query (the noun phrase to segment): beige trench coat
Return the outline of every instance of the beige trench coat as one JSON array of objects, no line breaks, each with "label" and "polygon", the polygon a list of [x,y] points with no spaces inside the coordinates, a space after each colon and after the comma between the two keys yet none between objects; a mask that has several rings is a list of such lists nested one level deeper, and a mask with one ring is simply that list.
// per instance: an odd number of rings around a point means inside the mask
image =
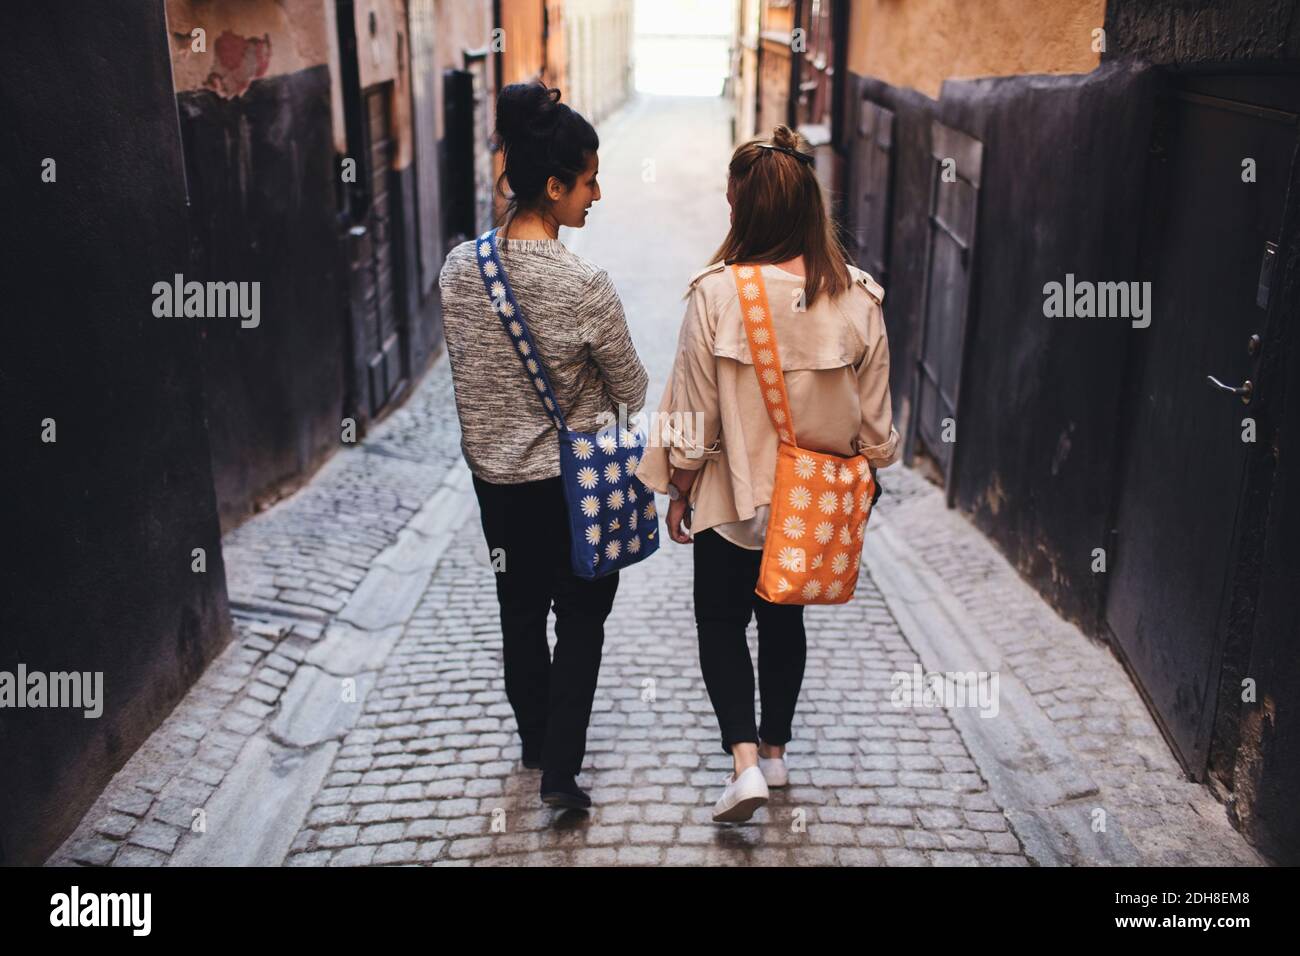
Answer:
[{"label": "beige trench coat", "polygon": [[[658,409],[650,422],[647,448],[635,474],[651,489],[665,494],[672,468],[700,471],[690,490],[692,534],[711,528],[748,547],[760,546],[774,479],[778,439],[764,404],[750,351],[733,271],[719,262],[697,273],[691,282],[674,365]],[[862,453],[877,469],[897,460],[899,436],[893,424],[889,382],[889,353],[882,312],[883,290],[867,273],[850,266],[854,283],[834,300],[824,294],[804,311],[796,309],[805,278],[767,264],[762,269],[799,446],[846,456]]]}]

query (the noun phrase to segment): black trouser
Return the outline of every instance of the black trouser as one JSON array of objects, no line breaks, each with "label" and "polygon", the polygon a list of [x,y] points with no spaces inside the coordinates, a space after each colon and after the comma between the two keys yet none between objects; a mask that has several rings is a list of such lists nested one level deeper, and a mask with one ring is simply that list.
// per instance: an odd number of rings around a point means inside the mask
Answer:
[{"label": "black trouser", "polygon": [[[494,573],[503,635],[503,656],[506,695],[514,711],[524,750],[539,755],[544,773],[577,776],[585,756],[586,736],[601,658],[605,619],[609,615],[618,583],[617,572],[590,582],[572,574],[570,562],[570,533],[560,477],[509,485],[492,484],[474,476],[473,483],[480,505],[482,525],[495,568],[505,567]],[[553,661],[547,643],[547,620],[553,605],[556,613],[556,645]]]},{"label": "black trouser", "polygon": [[[729,753],[734,742],[762,742],[783,746],[792,738],[791,725],[805,667],[806,645],[802,605],[775,605],[759,597],[755,592],[763,552],[739,547],[709,528],[694,536],[694,599],[702,674],[721,729],[723,751]],[[755,726],[753,669],[745,633],[752,614],[757,615],[759,658],[759,690],[762,724]]]}]

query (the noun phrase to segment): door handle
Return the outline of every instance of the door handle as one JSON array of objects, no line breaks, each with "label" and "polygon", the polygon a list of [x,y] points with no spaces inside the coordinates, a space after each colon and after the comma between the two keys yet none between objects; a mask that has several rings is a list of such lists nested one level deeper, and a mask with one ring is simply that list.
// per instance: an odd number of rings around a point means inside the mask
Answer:
[{"label": "door handle", "polygon": [[1235,387],[1225,384],[1210,374],[1207,378],[1208,382],[1215,388],[1227,393],[1239,396],[1244,404],[1249,404],[1253,393],[1253,384],[1250,380],[1246,380],[1242,385]]}]

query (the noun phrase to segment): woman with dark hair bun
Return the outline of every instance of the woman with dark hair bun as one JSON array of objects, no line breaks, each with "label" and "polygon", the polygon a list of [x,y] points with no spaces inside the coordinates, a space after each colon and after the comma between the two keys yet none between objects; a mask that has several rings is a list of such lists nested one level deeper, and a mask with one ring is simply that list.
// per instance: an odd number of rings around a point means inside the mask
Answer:
[{"label": "woman with dark hair bun", "polygon": [[[505,86],[497,101],[496,137],[505,162],[497,187],[508,203],[500,229],[450,250],[440,276],[445,332],[462,435],[461,445],[480,505],[483,530],[492,559],[501,619],[505,689],[517,721],[524,767],[541,769],[541,800],[548,805],[573,808],[590,807],[590,798],[577,784],[600,663],[605,624],[618,586],[618,571],[589,580],[571,570],[571,534],[557,445],[558,418],[538,398],[544,371],[569,429],[595,432],[614,416],[628,420],[643,406],[649,378],[632,344],[619,297],[607,273],[569,251],[558,239],[559,226],[583,227],[591,205],[602,197],[597,183],[599,138],[590,123],[561,100],[560,91],[534,83]],[[498,260],[525,320],[533,343],[511,339],[520,333],[502,323],[514,308],[495,287],[489,296],[483,277],[496,270]],[[552,605],[556,614],[554,660],[548,650],[547,623]]]}]

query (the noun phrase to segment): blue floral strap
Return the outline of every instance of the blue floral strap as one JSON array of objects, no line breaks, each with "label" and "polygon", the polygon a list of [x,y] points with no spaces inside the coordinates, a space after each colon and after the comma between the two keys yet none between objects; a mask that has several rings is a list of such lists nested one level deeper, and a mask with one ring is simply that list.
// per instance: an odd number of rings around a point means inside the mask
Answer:
[{"label": "blue floral strap", "polygon": [[497,228],[481,235],[477,241],[477,259],[482,280],[493,310],[497,314],[538,394],[548,415],[559,430],[564,433],[568,428],[564,415],[557,400],[523,313],[516,299],[498,253]]}]

